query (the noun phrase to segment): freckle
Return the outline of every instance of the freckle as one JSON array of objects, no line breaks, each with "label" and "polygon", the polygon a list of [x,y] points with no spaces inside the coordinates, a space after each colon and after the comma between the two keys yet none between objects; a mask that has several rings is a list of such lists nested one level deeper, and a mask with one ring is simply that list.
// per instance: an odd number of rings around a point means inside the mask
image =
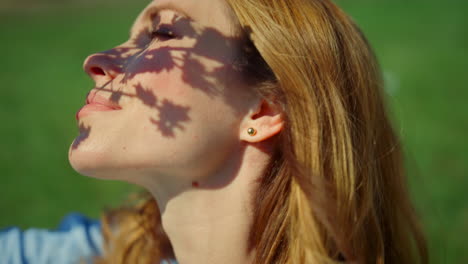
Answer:
[{"label": "freckle", "polygon": [[199,183],[197,181],[193,181],[192,183],[192,187],[196,188],[199,187]]}]

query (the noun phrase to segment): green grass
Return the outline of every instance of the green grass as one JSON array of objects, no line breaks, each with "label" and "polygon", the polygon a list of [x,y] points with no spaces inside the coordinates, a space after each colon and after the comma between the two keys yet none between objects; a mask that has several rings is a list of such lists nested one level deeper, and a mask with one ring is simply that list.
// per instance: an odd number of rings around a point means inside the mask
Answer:
[{"label": "green grass", "polygon": [[[118,204],[133,188],[125,184],[101,181],[80,176],[71,169],[67,159],[67,149],[77,132],[74,114],[83,102],[86,94],[93,84],[81,69],[83,60],[90,53],[110,48],[124,41],[132,21],[144,4],[130,4],[124,7],[105,7],[44,10],[33,13],[0,13],[1,52],[0,77],[2,84],[0,102],[0,119],[2,123],[0,131],[0,168],[1,172],[0,227],[15,225],[23,227],[54,227],[62,216],[71,211],[79,211],[96,218],[103,208]],[[468,263],[467,245],[468,223],[468,141],[464,137],[468,132],[468,73],[468,24],[465,12],[468,8],[468,2],[450,0],[442,2],[431,0],[422,2],[342,0],[341,4],[361,27],[374,47],[385,73],[391,95],[390,100],[397,126],[404,141],[408,157],[409,182],[416,206],[422,218],[429,240],[432,263]]]},{"label": "green grass", "polygon": [[65,213],[72,211],[80,211],[96,218],[104,207],[114,205],[123,200],[130,187],[124,183],[106,182],[80,176],[71,169],[67,157],[68,147],[77,133],[75,113],[83,105],[86,94],[93,86],[92,81],[83,73],[82,64],[87,55],[93,52],[104,50],[123,41],[128,33],[129,26],[141,6],[122,9],[108,9],[56,10],[49,12],[22,14],[4,14],[0,16],[0,30],[2,37],[0,48],[2,52],[0,68],[0,80],[2,80],[2,94],[0,98],[0,117],[2,121],[0,154],[2,177],[2,198],[0,202],[0,227],[14,224],[23,227],[53,227]]}]

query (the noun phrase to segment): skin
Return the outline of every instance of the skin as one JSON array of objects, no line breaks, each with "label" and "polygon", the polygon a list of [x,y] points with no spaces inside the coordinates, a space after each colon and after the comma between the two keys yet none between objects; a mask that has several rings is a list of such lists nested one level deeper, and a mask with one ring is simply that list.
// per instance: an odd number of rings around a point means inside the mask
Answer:
[{"label": "skin", "polygon": [[[255,88],[246,84],[243,73],[239,72],[235,62],[239,57],[242,40],[237,20],[223,0],[158,0],[151,3],[142,12],[133,25],[129,40],[113,49],[88,56],[84,64],[84,69],[95,82],[95,88],[90,91],[89,98],[104,98],[119,108],[111,111],[93,111],[79,117],[78,121],[80,132],[70,148],[69,159],[74,169],[84,175],[104,179],[116,179],[140,185],[149,191],[155,197],[162,215],[162,225],[169,237],[179,263],[251,263],[255,250],[247,251],[247,241],[254,210],[250,202],[257,187],[255,183],[262,175],[271,156],[272,143],[268,139],[279,133],[283,126],[283,120],[279,111],[255,93]],[[247,133],[247,129],[252,127],[258,131],[253,137]]]}]

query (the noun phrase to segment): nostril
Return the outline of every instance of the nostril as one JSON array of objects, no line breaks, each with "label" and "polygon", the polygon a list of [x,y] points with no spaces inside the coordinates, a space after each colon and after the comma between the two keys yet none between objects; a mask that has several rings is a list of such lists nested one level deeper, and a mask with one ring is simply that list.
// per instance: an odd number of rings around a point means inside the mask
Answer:
[{"label": "nostril", "polygon": [[98,75],[106,75],[106,73],[99,67],[92,67],[90,70],[93,74]]}]

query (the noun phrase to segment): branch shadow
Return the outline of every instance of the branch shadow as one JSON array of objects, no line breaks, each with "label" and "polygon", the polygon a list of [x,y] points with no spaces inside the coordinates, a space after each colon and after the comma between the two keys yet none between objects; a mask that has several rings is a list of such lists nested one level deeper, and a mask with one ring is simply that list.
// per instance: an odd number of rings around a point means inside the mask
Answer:
[{"label": "branch shadow", "polygon": [[91,126],[86,126],[82,124],[80,124],[79,127],[79,136],[75,138],[75,139],[72,144],[72,149],[74,150],[78,148],[80,144],[88,138],[90,134],[91,130]]},{"label": "branch shadow", "polygon": [[[230,81],[237,81],[243,70],[246,61],[237,57],[249,50],[249,43],[244,36],[225,36],[215,28],[209,27],[202,28],[194,25],[190,19],[174,15],[169,23],[161,23],[161,18],[157,16],[152,17],[159,28],[168,27],[176,29],[180,32],[174,39],[190,38],[194,43],[189,47],[184,47],[166,44],[162,42],[155,48],[148,48],[152,42],[151,33],[146,30],[142,30],[137,33],[128,41],[122,45],[110,50],[93,55],[89,62],[98,65],[98,61],[110,61],[116,65],[115,69],[123,72],[123,77],[118,81],[114,79],[97,89],[101,91],[110,92],[110,100],[117,103],[124,97],[136,97],[144,104],[158,111],[157,118],[151,118],[151,123],[155,125],[164,137],[175,137],[175,129],[185,129],[182,123],[191,121],[188,115],[189,107],[179,105],[167,99],[159,103],[155,93],[149,89],[144,89],[139,83],[135,87],[135,94],[126,93],[121,89],[139,74],[152,73],[157,74],[177,69],[181,70],[183,82],[213,98],[217,97],[231,107],[234,112],[238,112],[238,106],[242,100],[236,98],[237,92],[235,87],[228,87]],[[214,66],[209,69],[202,63],[201,59],[208,59]],[[219,84],[217,80],[227,80],[225,86]]]},{"label": "branch shadow", "polygon": [[[149,121],[161,135],[167,138],[176,138],[176,131],[184,131],[187,124],[191,121],[189,114],[191,108],[185,105],[181,105],[168,99],[160,99],[155,91],[135,82],[137,76],[148,73],[159,74],[179,69],[181,73],[181,80],[192,88],[202,92],[210,97],[221,100],[232,109],[233,113],[241,113],[244,99],[239,97],[238,84],[249,78],[252,73],[252,67],[249,63],[250,59],[256,56],[256,49],[246,35],[226,36],[218,30],[212,27],[201,27],[193,23],[187,18],[181,18],[174,16],[169,23],[161,23],[161,19],[155,16],[153,21],[161,27],[168,27],[177,29],[178,33],[174,40],[188,38],[192,41],[190,47],[166,44],[162,42],[152,46],[151,33],[147,29],[143,29],[131,36],[130,40],[119,46],[110,50],[94,54],[87,63],[98,65],[103,61],[111,61],[115,65],[115,70],[121,72],[121,78],[115,78],[100,87],[95,87],[99,91],[110,93],[109,97],[111,101],[118,103],[125,97],[135,98],[139,100],[146,106],[155,110],[154,115],[149,117]],[[240,159],[231,167],[232,174],[207,188],[219,188],[230,183],[240,166]],[[85,132],[73,145],[74,149],[89,136],[90,128],[79,128]],[[134,89],[132,93],[122,89],[131,83]],[[204,65],[203,60],[210,61],[209,68]],[[251,84],[250,80],[246,80]]]},{"label": "branch shadow", "polygon": [[142,103],[151,108],[157,110],[158,119],[151,117],[150,120],[151,123],[156,126],[163,136],[168,137],[175,137],[175,129],[184,130],[185,128],[181,123],[190,121],[188,113],[191,108],[184,106],[175,104],[169,100],[165,99],[161,102],[159,102],[156,96],[148,89],[146,90],[139,84],[135,86],[136,96]]},{"label": "branch shadow", "polygon": [[[92,59],[97,61],[103,58],[117,62],[117,70],[124,73],[121,79],[114,79],[95,89],[100,91],[110,93],[109,99],[117,104],[125,97],[137,99],[146,106],[154,110],[154,114],[148,120],[163,137],[176,139],[176,132],[185,131],[186,126],[191,120],[189,115],[191,108],[164,98],[158,97],[157,92],[147,88],[140,83],[132,84],[134,93],[127,92],[122,88],[139,75],[149,73],[158,74],[180,69],[182,81],[210,97],[221,100],[232,109],[233,113],[240,113],[241,106],[244,102],[242,98],[238,98],[238,92],[235,85],[223,89],[214,80],[222,79],[236,83],[238,77],[246,77],[248,85],[255,85],[258,80],[262,80],[264,72],[257,73],[256,65],[250,63],[251,59],[256,59],[257,52],[253,45],[245,36],[227,37],[214,28],[196,28],[187,19],[177,19],[173,17],[171,25],[165,24],[160,25],[183,29],[183,37],[195,40],[192,47],[171,47],[162,43],[152,50],[148,49],[150,41],[149,32],[143,30],[139,32],[123,46],[117,47],[108,51],[96,54]],[[232,183],[241,168],[244,146],[231,150],[233,160],[225,169],[226,174],[196,188],[207,190],[220,189]],[[77,149],[90,135],[91,127],[80,126],[80,135],[72,144],[72,149]],[[199,58],[211,60],[216,66],[209,69],[204,66]],[[166,204],[158,204],[162,214],[165,210]],[[138,71],[129,71],[135,64],[139,64]],[[254,80],[249,79],[252,73],[257,75]],[[227,57],[227,54],[234,54],[236,57]],[[155,18],[157,24],[160,24],[159,18]],[[176,192],[170,196],[177,196]],[[181,55],[176,57],[175,53]]]}]

